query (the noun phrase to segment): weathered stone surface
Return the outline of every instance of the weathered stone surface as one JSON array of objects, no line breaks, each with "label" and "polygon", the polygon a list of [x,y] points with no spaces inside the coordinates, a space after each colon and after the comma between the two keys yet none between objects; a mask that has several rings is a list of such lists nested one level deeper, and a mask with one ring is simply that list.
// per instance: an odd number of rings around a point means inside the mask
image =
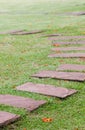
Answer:
[{"label": "weathered stone surface", "polygon": [[25,30],[10,30],[12,31],[0,32],[0,34],[9,34],[16,33],[20,33],[24,31]]},{"label": "weathered stone surface", "polygon": [[81,51],[85,50],[85,49],[84,45],[83,47],[60,47],[52,48],[53,51],[78,51],[83,50]]},{"label": "weathered stone surface", "polygon": [[73,89],[69,89],[61,87],[55,87],[51,85],[40,84],[36,84],[29,82],[27,83],[26,83],[22,85],[17,87],[16,89],[18,90],[31,92],[38,93],[46,95],[53,96],[61,98],[66,98],[66,97],[71,95],[77,92],[77,91]]},{"label": "weathered stone surface", "polygon": [[80,35],[82,36],[60,36],[56,38],[59,39],[61,40],[62,39],[80,39],[85,38],[85,35]]},{"label": "weathered stone surface", "polygon": [[50,39],[54,42],[51,44],[56,45],[56,44],[61,45],[67,45],[71,44],[75,45],[79,44],[80,45],[85,45],[85,41],[84,40],[82,41],[59,41]]},{"label": "weathered stone surface", "polygon": [[0,104],[8,105],[16,107],[23,108],[27,109],[28,111],[32,111],[36,109],[40,106],[46,103],[46,101],[41,100],[37,100],[37,101],[30,98],[27,98],[19,96],[7,95],[0,95]]},{"label": "weathered stone surface", "polygon": [[38,31],[32,31],[28,32],[26,31],[14,33],[12,33],[10,34],[17,35],[24,35],[35,34],[45,32],[42,30]]},{"label": "weathered stone surface", "polygon": [[59,66],[57,70],[61,71],[68,70],[81,71],[85,71],[85,65],[81,65],[73,64],[63,64]]},{"label": "weathered stone surface", "polygon": [[60,58],[85,58],[85,53],[61,53],[59,54],[52,54],[48,55],[48,57],[53,58],[59,57]]},{"label": "weathered stone surface", "polygon": [[79,81],[85,81],[85,74],[84,73],[74,72],[65,72],[51,71],[41,71],[38,73],[33,75],[33,77],[42,78],[50,78],[59,79],[66,80]]},{"label": "weathered stone surface", "polygon": [[18,115],[7,112],[4,111],[0,111],[0,127],[4,126],[15,121],[21,117]]},{"label": "weathered stone surface", "polygon": [[49,34],[45,35],[42,36],[46,37],[50,37],[61,36],[61,34]]},{"label": "weathered stone surface", "polygon": [[77,12],[69,12],[65,14],[70,15],[78,16],[85,15],[85,11],[81,11]]},{"label": "weathered stone surface", "polygon": [[55,38],[49,38],[49,40],[72,40],[70,39],[74,40],[85,39],[85,35],[81,35],[83,36],[58,36]]}]

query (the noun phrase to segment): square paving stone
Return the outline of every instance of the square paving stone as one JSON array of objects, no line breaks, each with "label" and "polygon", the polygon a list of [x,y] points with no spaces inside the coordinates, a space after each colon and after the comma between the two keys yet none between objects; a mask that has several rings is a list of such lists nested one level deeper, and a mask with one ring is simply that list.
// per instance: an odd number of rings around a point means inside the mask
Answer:
[{"label": "square paving stone", "polygon": [[51,54],[47,56],[51,58],[57,58],[55,57],[60,58],[85,58],[85,53],[79,53],[75,52],[77,53],[65,53],[55,54]]},{"label": "square paving stone", "polygon": [[61,71],[68,70],[81,71],[85,71],[85,65],[81,65],[73,64],[63,64],[59,66],[57,70]]},{"label": "square paving stone", "polygon": [[17,120],[21,117],[18,115],[7,112],[3,111],[0,111],[0,127],[4,126]]},{"label": "square paving stone", "polygon": [[61,98],[66,98],[66,97],[71,95],[77,92],[77,91],[73,89],[69,89],[61,87],[57,87],[50,85],[40,84],[36,84],[29,82],[27,83],[26,83],[22,85],[17,87],[16,89],[18,90],[32,92],[46,95],[53,96]]},{"label": "square paving stone", "polygon": [[42,78],[49,78],[60,79],[65,80],[78,81],[85,81],[85,74],[84,73],[74,72],[63,72],[53,71],[49,70],[51,71],[41,71],[38,73],[33,75],[33,77]]},{"label": "square paving stone", "polygon": [[85,49],[84,45],[83,47],[60,47],[52,48],[53,51],[80,51],[83,50],[81,51],[85,50]]},{"label": "square paving stone", "polygon": [[32,111],[36,109],[40,106],[46,103],[46,101],[40,100],[34,100],[30,98],[27,98],[19,96],[7,95],[0,95],[0,104],[8,105],[16,107],[23,108],[27,109],[28,111]]}]

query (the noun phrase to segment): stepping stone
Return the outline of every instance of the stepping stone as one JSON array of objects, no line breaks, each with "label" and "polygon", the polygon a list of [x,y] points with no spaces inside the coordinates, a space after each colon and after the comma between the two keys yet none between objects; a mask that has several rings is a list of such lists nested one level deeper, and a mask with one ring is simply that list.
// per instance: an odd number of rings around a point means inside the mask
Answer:
[{"label": "stepping stone", "polygon": [[40,84],[36,84],[29,82],[30,83],[26,83],[22,85],[17,87],[16,89],[18,90],[32,92],[46,95],[53,96],[61,98],[66,98],[66,97],[71,95],[77,92],[77,91],[73,89],[69,89],[61,87],[55,87],[51,85]]},{"label": "stepping stone", "polygon": [[[62,41],[57,41],[55,40],[53,44],[66,45],[71,44],[75,45],[76,44],[81,44],[85,45],[85,41],[78,41],[70,42],[66,41],[60,42]],[[55,42],[56,42],[56,43],[55,44]]]},{"label": "stepping stone", "polygon": [[8,34],[17,33],[25,31],[26,30],[12,30],[12,31],[0,32],[0,34]]},{"label": "stepping stone", "polygon": [[51,44],[56,45],[56,44],[60,45],[64,45],[73,44],[73,45],[77,44],[81,44],[85,45],[85,41],[70,41],[72,42],[68,41],[62,41],[64,42],[60,41],[54,40],[54,43]]},{"label": "stepping stone", "polygon": [[54,38],[56,39],[52,38],[48,38],[50,39],[55,40],[66,40],[75,39],[73,40],[80,39],[84,39],[85,37],[85,35],[81,36],[61,36]]},{"label": "stepping stone", "polygon": [[0,127],[4,126],[17,120],[21,117],[18,115],[7,112],[3,111],[0,111]]},{"label": "stepping stone", "polygon": [[85,11],[82,11],[78,12],[71,12],[65,14],[70,15],[78,16],[85,15]]},{"label": "stepping stone", "polygon": [[49,78],[60,79],[65,80],[78,81],[85,81],[85,74],[84,73],[74,72],[65,72],[51,71],[41,71],[38,73],[33,75],[32,77],[41,78]]},{"label": "stepping stone", "polygon": [[41,30],[42,31],[33,31],[29,32],[25,31],[21,32],[13,33],[10,34],[17,35],[24,35],[35,34],[45,32]]},{"label": "stepping stone", "polygon": [[55,47],[57,48],[52,48],[53,51],[80,51],[83,50],[81,51],[85,50],[85,47]]},{"label": "stepping stone", "polygon": [[81,65],[73,64],[64,64],[60,65],[60,66],[57,70],[61,71],[68,70],[81,71],[85,71],[85,65]]},{"label": "stepping stone", "polygon": [[42,36],[46,37],[50,37],[61,36],[61,34],[49,34],[45,35]]},{"label": "stepping stone", "polygon": [[51,58],[57,58],[55,57],[60,58],[85,58],[85,53],[63,53],[59,54],[51,54],[47,56]]},{"label": "stepping stone", "polygon": [[36,109],[40,106],[46,103],[46,101],[41,100],[37,100],[37,101],[30,98],[27,98],[19,96],[7,95],[0,95],[0,104],[2,104],[16,107],[23,108],[27,109],[28,111],[32,111]]}]

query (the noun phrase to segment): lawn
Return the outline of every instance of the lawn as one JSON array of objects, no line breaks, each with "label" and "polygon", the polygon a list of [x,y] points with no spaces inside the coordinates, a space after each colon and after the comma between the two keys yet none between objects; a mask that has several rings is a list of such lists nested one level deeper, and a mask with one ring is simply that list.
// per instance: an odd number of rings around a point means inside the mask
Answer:
[{"label": "lawn", "polygon": [[[0,130],[26,130],[40,130],[85,130],[85,83],[69,81],[50,79],[39,79],[31,77],[31,75],[41,70],[55,70],[62,63],[70,63],[81,64],[85,65],[85,60],[78,58],[74,59],[70,58],[66,59],[60,58],[47,58],[48,54],[50,54],[52,46],[50,41],[46,37],[42,37],[42,34],[38,34],[34,35],[26,35],[22,36],[8,35],[0,35],[0,82],[0,94],[9,94],[27,97],[32,98],[37,100],[41,99],[42,100],[46,100],[48,103],[31,113],[27,112],[26,110],[2,105],[0,105],[0,110],[6,111],[21,115],[21,120],[3,128],[0,128]],[[0,0],[0,31],[13,30],[24,29],[29,31],[32,30],[45,30],[44,34],[58,33],[65,35],[85,35],[85,15],[81,16],[62,15],[67,12],[78,11],[85,11],[85,4],[84,0],[47,0]],[[77,89],[78,93],[66,99],[62,100],[58,98],[32,93],[25,92],[15,91],[16,86],[20,85],[27,82],[40,83],[45,84],[49,84],[57,86],[61,86],[63,87]],[[49,117],[54,120],[50,123],[46,123],[42,122],[42,118]]]}]

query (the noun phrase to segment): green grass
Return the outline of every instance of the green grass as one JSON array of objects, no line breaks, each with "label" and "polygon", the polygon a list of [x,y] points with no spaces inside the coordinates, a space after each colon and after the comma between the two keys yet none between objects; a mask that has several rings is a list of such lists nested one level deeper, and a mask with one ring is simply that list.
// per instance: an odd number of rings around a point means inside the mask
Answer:
[{"label": "green grass", "polygon": [[[47,38],[40,37],[42,34],[38,34],[34,35],[19,36],[9,35],[0,35],[0,75],[1,73],[0,82],[1,80],[0,87],[0,94],[10,94],[28,97],[38,100],[40,99],[45,100],[49,103],[43,106],[31,113],[29,113],[25,110],[12,107],[8,106],[0,105],[0,110],[3,110],[21,115],[21,120],[3,128],[0,128],[0,130],[24,130],[25,127],[28,130],[85,130],[85,92],[85,82],[81,83],[68,81],[49,79],[40,79],[32,78],[31,75],[41,70],[54,70],[61,64],[61,60],[64,63],[85,64],[85,60],[82,60],[78,58],[75,59],[51,58],[46,57],[50,54],[52,48],[51,43]],[[33,30],[37,30],[41,29],[47,31],[43,34],[59,33],[65,35],[85,35],[85,16],[80,16],[58,15],[61,13],[75,11],[80,11],[85,9],[85,4],[84,0],[51,0],[38,0],[25,1],[21,0],[0,0],[0,11],[5,12],[2,14],[0,14],[0,31],[13,30],[20,29]],[[56,98],[48,96],[41,95],[33,93],[24,92],[16,91],[15,87],[26,82],[41,83],[48,84],[70,88],[77,89],[79,92],[76,94],[63,100]],[[52,123],[46,123],[42,122],[42,117],[48,117],[53,118]]]}]

